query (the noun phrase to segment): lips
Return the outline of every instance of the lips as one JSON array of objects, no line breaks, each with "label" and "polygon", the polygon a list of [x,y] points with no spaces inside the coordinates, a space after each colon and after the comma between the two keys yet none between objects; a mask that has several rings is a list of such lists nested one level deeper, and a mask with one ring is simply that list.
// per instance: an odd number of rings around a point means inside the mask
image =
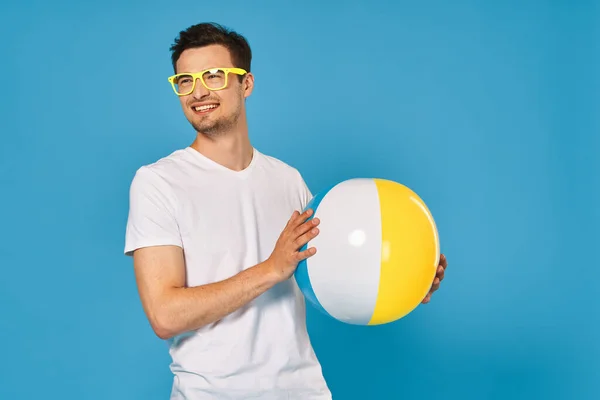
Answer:
[{"label": "lips", "polygon": [[205,114],[209,113],[213,111],[219,107],[219,103],[207,103],[203,104],[192,104],[191,108],[195,113],[200,114]]}]

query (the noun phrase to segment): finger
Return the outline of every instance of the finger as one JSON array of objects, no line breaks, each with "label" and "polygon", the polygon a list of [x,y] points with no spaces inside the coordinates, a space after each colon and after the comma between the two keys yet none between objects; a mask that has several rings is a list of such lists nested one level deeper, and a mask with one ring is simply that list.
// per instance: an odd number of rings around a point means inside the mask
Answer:
[{"label": "finger", "polygon": [[313,256],[315,253],[316,255],[316,249],[315,247],[311,247],[303,251],[296,253],[296,260],[299,262],[303,260]]},{"label": "finger", "polygon": [[319,218],[314,218],[310,220],[303,223],[297,227],[293,230],[293,236],[297,238],[298,237],[304,234],[309,231],[309,230],[318,226],[320,222]]},{"label": "finger", "polygon": [[291,234],[292,236],[296,236],[298,235],[294,235],[294,229],[296,229],[306,218],[302,216],[306,214],[308,210],[302,213],[296,210],[292,213],[292,214],[286,225],[283,231],[287,233],[285,234]]},{"label": "finger", "polygon": [[312,209],[311,211],[310,209],[303,212],[295,211],[292,215],[286,228],[289,227],[289,229],[294,229],[300,225],[308,219],[312,213]]},{"label": "finger", "polygon": [[311,216],[312,216],[314,212],[311,208],[307,209],[301,213],[299,211],[295,219],[295,222],[299,224],[305,221]]},{"label": "finger", "polygon": [[443,267],[445,269],[447,266],[447,260],[444,254],[441,254],[440,257],[439,265]]},{"label": "finger", "polygon": [[431,297],[431,293],[428,293],[424,299],[422,301],[423,304],[427,304],[430,301]]},{"label": "finger", "polygon": [[294,221],[295,221],[299,214],[299,212],[295,210],[292,214],[290,218],[289,218],[287,222],[286,227],[290,226],[293,222]]},{"label": "finger", "polygon": [[438,290],[439,289],[441,280],[440,279],[436,277],[434,280],[430,290],[430,293],[432,293]]},{"label": "finger", "polygon": [[436,277],[437,277],[441,280],[442,280],[445,274],[445,269],[443,267],[439,266],[436,273]]},{"label": "finger", "polygon": [[305,233],[299,236],[294,242],[294,243],[297,249],[303,246],[319,234],[319,229],[315,227],[309,230]]}]

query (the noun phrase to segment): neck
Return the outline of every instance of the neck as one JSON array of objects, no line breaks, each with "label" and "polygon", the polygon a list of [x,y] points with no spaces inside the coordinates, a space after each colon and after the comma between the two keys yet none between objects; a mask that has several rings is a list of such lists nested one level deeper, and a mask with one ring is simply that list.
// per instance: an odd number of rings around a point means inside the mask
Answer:
[{"label": "neck", "polygon": [[214,137],[201,133],[197,133],[197,137],[190,146],[191,147],[205,156],[229,169],[236,171],[241,171],[248,167],[253,158],[253,148],[250,142],[247,131],[232,131],[225,134]]}]

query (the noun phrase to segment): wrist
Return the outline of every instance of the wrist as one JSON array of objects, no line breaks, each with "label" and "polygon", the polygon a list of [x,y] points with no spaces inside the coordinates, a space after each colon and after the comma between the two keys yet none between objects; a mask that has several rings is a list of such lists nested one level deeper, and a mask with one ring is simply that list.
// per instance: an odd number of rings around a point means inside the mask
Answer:
[{"label": "wrist", "polygon": [[273,286],[278,283],[284,280],[283,274],[281,273],[281,269],[277,267],[276,262],[270,258],[261,263],[260,266],[263,274],[269,285],[269,286]]}]

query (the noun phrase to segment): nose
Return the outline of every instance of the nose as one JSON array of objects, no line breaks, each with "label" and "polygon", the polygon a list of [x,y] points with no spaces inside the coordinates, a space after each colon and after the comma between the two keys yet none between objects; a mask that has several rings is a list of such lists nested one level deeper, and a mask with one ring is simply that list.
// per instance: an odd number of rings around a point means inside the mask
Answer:
[{"label": "nose", "polygon": [[205,87],[200,79],[201,78],[197,78],[195,82],[194,92],[193,90],[192,95],[195,99],[201,99],[204,97],[208,96],[211,92]]}]

